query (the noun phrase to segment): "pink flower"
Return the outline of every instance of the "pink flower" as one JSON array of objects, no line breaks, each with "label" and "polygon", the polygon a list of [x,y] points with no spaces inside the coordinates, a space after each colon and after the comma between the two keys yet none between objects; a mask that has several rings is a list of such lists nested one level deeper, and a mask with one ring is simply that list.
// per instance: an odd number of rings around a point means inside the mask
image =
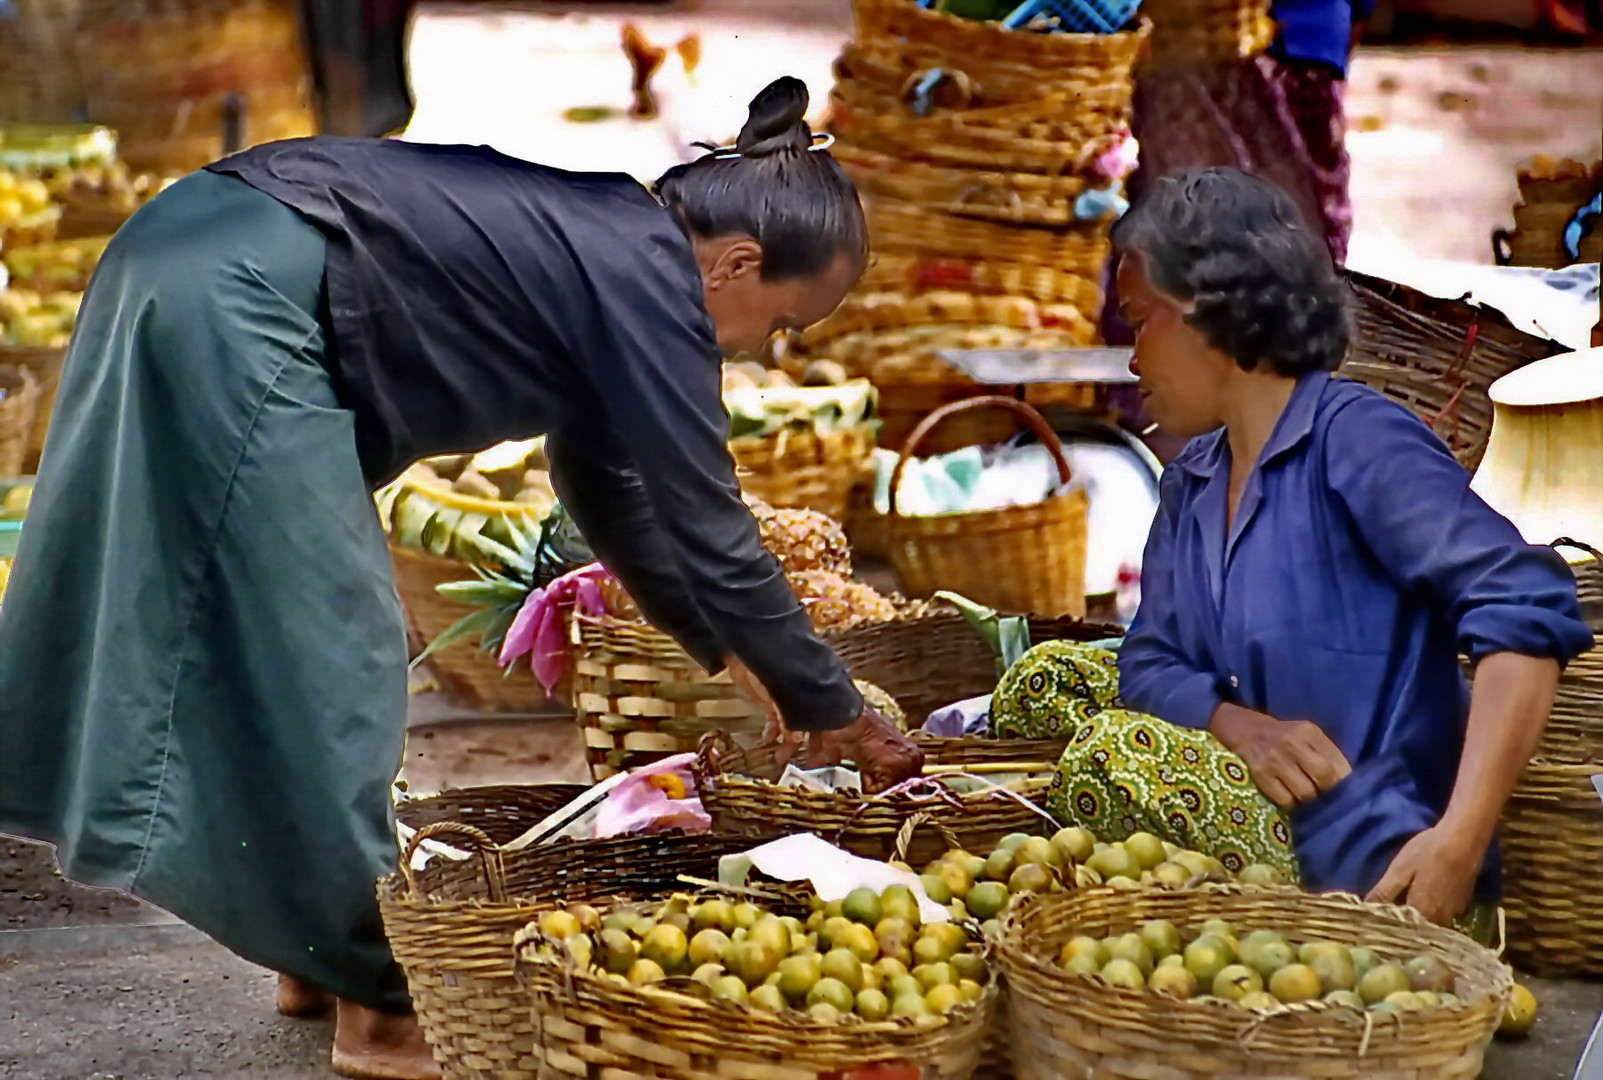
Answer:
[{"label": "pink flower", "polygon": [[504,667],[527,654],[533,673],[548,695],[560,680],[566,666],[567,654],[563,611],[569,607],[582,614],[593,616],[605,614],[606,608],[599,584],[610,575],[600,563],[593,563],[554,580],[549,585],[529,593],[505,635],[497,663]]}]

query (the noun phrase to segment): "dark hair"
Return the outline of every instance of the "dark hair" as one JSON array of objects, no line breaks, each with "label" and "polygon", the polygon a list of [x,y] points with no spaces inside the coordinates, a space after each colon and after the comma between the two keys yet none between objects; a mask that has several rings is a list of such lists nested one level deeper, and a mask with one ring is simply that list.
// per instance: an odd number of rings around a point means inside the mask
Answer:
[{"label": "dark hair", "polygon": [[862,207],[852,181],[826,150],[813,150],[813,133],[804,118],[810,96],[802,80],[787,76],[770,83],[753,101],[732,152],[712,152],[691,163],[673,167],[655,184],[655,196],[695,234],[705,238],[733,235],[749,235],[763,247],[762,277],[770,279],[793,278],[823,272],[844,252],[866,263],[867,234]]},{"label": "dark hair", "polygon": [[1112,237],[1117,255],[1140,255],[1147,278],[1158,291],[1192,307],[1185,319],[1215,348],[1232,357],[1243,370],[1252,371],[1265,363],[1274,373],[1293,378],[1317,370],[1333,371],[1345,360],[1349,339],[1344,286],[1324,240],[1310,229],[1290,197],[1272,183],[1231,168],[1209,168],[1159,180],[1113,228]]}]

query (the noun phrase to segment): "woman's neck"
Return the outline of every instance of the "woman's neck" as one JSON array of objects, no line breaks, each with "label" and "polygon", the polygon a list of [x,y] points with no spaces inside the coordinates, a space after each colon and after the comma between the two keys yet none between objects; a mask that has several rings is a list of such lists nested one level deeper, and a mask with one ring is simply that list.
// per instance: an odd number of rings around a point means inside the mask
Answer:
[{"label": "woman's neck", "polygon": [[1232,458],[1232,473],[1243,477],[1258,460],[1285,409],[1296,386],[1296,380],[1282,376],[1244,372],[1240,376],[1231,398],[1225,421],[1226,432]]}]

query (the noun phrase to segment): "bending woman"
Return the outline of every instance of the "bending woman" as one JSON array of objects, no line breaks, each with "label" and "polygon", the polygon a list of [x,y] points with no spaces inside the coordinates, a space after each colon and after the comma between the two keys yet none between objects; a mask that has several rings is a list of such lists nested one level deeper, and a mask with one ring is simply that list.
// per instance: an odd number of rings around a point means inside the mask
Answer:
[{"label": "bending woman", "polygon": [[[997,692],[997,725],[1031,735],[1050,727],[1071,738],[1056,806],[1111,839],[1140,827],[1239,864],[1275,864],[1313,891],[1344,890],[1408,904],[1444,923],[1500,893],[1495,824],[1545,725],[1562,665],[1591,646],[1592,634],[1579,617],[1574,580],[1555,553],[1525,544],[1516,529],[1469,490],[1470,477],[1420,419],[1374,391],[1332,375],[1348,349],[1343,287],[1324,243],[1279,189],[1229,168],[1161,180],[1115,228],[1121,301],[1136,332],[1134,370],[1153,418],[1191,442],[1162,478],[1160,507],[1144,558],[1141,607],[1118,653],[1118,698],[1113,693],[1108,658],[1063,646],[1043,647],[1020,661]],[[1460,653],[1475,665],[1472,696],[1459,669]]]},{"label": "bending woman", "polygon": [[720,391],[720,359],[827,316],[858,277],[866,257],[863,215],[851,183],[805,125],[806,89],[787,77],[760,94],[736,147],[671,171],[652,194],[625,176],[567,174],[477,148],[318,138],[262,146],[180,181],[133,218],[113,239],[86,296],[0,629],[0,829],[52,843],[70,879],[127,890],[179,915],[246,958],[287,975],[280,1004],[296,1012],[329,993],[340,998],[334,1063],[346,1076],[437,1076],[411,1014],[405,982],[384,941],[373,885],[397,861],[389,789],[402,757],[408,649],[371,492],[418,458],[546,432],[555,485],[568,511],[647,615],[711,671],[724,666],[772,700],[787,727],[858,759],[869,783],[891,784],[919,770],[919,752],[864,703],[832,649],[817,639],[738,494]]}]

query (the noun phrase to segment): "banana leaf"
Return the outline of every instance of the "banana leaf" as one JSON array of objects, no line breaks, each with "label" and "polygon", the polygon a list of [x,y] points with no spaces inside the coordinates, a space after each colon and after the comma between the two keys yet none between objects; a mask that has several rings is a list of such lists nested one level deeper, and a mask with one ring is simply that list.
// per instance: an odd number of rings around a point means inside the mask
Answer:
[{"label": "banana leaf", "polygon": [[972,629],[987,642],[996,658],[998,678],[1007,672],[1031,647],[1028,619],[1022,616],[1002,616],[995,610],[976,603],[958,594],[943,591],[935,593],[936,598],[945,600],[957,607]]}]

